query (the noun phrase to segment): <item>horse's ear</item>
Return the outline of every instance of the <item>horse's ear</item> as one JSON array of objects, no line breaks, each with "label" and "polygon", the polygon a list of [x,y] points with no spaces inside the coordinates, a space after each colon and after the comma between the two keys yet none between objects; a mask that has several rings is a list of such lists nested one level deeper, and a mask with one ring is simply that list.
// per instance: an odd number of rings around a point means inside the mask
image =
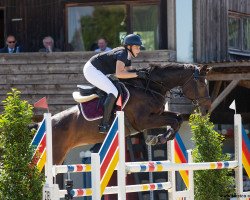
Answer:
[{"label": "horse's ear", "polygon": [[200,70],[200,74],[202,75],[206,75],[211,69],[212,68],[207,65],[201,65],[199,66]]}]

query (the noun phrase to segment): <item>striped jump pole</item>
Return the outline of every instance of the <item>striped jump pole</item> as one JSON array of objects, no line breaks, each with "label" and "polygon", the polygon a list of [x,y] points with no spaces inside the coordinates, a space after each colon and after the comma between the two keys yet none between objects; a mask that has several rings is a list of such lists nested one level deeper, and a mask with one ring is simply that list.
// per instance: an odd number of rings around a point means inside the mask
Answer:
[{"label": "striped jump pole", "polygon": [[[244,138],[245,141],[243,141],[243,134],[244,130],[242,126],[242,119],[240,114],[235,114],[234,117],[234,130],[235,150],[235,160],[239,161],[238,162],[238,166],[235,170],[235,174],[236,190],[236,199],[239,200],[249,200],[250,198],[250,191],[246,192],[243,191],[243,151],[243,147],[245,143],[249,143],[249,139],[248,138]],[[248,167],[250,166],[246,166],[244,167]],[[249,168],[245,170],[249,170]]]},{"label": "striped jump pole", "polygon": [[[171,187],[171,183],[169,182],[164,182],[160,183],[152,183],[146,184],[130,185],[124,186],[126,193],[139,192],[151,191],[158,190],[169,190]],[[73,189],[71,192],[73,197],[79,197],[92,196],[93,198],[93,190],[90,188],[86,188],[88,189]],[[120,189],[119,186],[112,186],[110,187],[106,187],[104,193],[102,194],[118,194]],[[62,198],[67,194],[67,190],[60,190],[60,194],[59,197]],[[125,198],[126,199],[121,199],[123,200],[127,199]],[[97,199],[100,200],[100,199],[101,198]]]},{"label": "striped jump pole", "polygon": [[195,171],[196,170],[200,170],[219,169],[226,169],[224,168],[230,169],[234,169],[238,167],[238,162],[236,161],[215,162],[192,163],[173,163],[169,161],[153,161],[155,162],[150,162],[146,164],[141,164],[136,162],[131,164],[126,164],[126,171],[129,173],[148,172],[155,172],[174,171],[187,170],[187,171],[191,170]]},{"label": "striped jump pole", "polygon": [[93,191],[92,198],[94,200],[100,200],[102,196],[105,192],[106,187],[116,167],[118,168],[117,172],[117,176],[118,188],[117,186],[118,199],[125,200],[126,198],[126,183],[125,160],[125,133],[124,116],[124,112],[118,110],[117,115],[98,153],[91,155],[91,162],[96,165],[92,169],[92,174],[91,172],[92,180],[92,187]]}]

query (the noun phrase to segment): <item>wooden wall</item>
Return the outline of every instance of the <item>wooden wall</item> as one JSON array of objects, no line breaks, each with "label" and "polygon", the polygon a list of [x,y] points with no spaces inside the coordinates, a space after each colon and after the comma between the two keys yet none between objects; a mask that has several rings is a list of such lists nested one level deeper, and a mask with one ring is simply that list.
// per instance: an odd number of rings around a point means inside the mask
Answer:
[{"label": "wooden wall", "polygon": [[[5,12],[5,25],[6,29],[5,32],[5,36],[11,34],[15,35],[17,39],[23,46],[26,51],[31,52],[37,52],[42,45],[42,40],[44,36],[51,35],[55,40],[56,46],[60,48],[64,48],[64,42],[65,38],[64,33],[64,12],[63,5],[60,0],[59,1],[43,0],[0,0],[0,7],[4,8]],[[20,21],[13,21],[13,19],[23,19]]]},{"label": "wooden wall", "polygon": [[250,0],[198,0],[194,1],[194,60],[197,62],[223,61],[228,59],[228,23],[228,11],[232,11],[246,13],[250,14]]},{"label": "wooden wall", "polygon": [[[84,52],[86,53],[78,52],[62,52],[60,53],[47,54],[45,53],[27,53],[8,55],[10,54],[2,54],[0,58],[0,101],[6,98],[6,93],[10,91],[11,88],[16,88],[20,90],[22,94],[22,98],[26,100],[31,104],[47,95],[50,111],[54,114],[66,109],[76,104],[72,97],[72,92],[77,90],[76,85],[81,84],[85,82],[82,72],[83,66],[86,62],[93,54],[93,52]],[[149,63],[154,62],[163,63],[169,61],[176,61],[176,56],[174,51],[170,51],[162,50],[164,51],[142,52],[138,58],[134,60],[133,65],[140,67],[146,67]],[[40,114],[44,111],[37,108],[36,113]]]},{"label": "wooden wall", "polygon": [[196,62],[200,62],[217,61],[225,59],[227,56],[227,4],[228,0],[199,0],[194,2],[194,59]]},{"label": "wooden wall", "polygon": [[248,0],[228,0],[228,10],[231,11],[243,13],[248,14],[250,14],[250,1]]}]

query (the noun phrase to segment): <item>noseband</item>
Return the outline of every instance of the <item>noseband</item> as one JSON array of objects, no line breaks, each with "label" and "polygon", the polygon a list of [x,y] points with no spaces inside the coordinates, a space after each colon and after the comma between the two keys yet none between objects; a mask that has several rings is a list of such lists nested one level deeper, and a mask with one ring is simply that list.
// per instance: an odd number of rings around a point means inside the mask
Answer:
[{"label": "noseband", "polygon": [[[202,101],[210,99],[210,96],[208,95],[201,97],[199,96],[198,87],[198,81],[201,81],[198,79],[204,76],[200,76],[199,71],[199,70],[195,65],[194,70],[194,71],[187,81],[183,84],[182,88],[184,88],[188,85],[190,81],[194,81],[195,83],[195,90],[194,95],[195,95],[194,99],[188,98],[189,99],[193,102],[192,103],[195,107],[199,107]],[[201,83],[204,84],[206,83]]]}]

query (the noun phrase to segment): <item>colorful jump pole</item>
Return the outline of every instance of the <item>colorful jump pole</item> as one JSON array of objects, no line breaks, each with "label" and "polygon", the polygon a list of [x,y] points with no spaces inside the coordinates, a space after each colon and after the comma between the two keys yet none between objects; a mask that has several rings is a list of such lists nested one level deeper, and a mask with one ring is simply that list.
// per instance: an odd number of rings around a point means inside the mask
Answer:
[{"label": "colorful jump pole", "polygon": [[43,188],[43,200],[54,200],[58,199],[59,192],[59,188],[57,184],[53,184],[53,176],[52,169],[53,163],[52,144],[52,130],[51,113],[45,113],[44,115],[46,127],[46,154],[45,173],[45,181],[46,179],[45,185]]}]

